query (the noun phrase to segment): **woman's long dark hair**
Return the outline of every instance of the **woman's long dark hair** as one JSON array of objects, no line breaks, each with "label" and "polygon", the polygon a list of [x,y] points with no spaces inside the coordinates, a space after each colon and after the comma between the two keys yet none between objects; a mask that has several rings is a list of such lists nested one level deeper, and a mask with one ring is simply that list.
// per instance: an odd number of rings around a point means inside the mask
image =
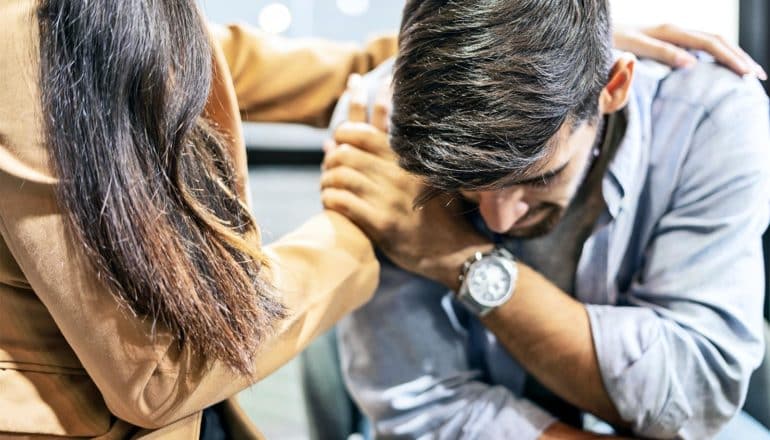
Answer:
[{"label": "woman's long dark hair", "polygon": [[118,299],[134,314],[173,332],[179,342],[205,360],[220,360],[243,374],[252,371],[255,350],[287,311],[272,294],[267,274],[267,259],[260,249],[258,227],[237,194],[234,168],[222,138],[203,116],[212,81],[212,51],[206,30],[193,0],[41,0],[39,10],[42,104],[46,142],[59,183],[56,195],[68,222],[100,277],[107,282]]}]

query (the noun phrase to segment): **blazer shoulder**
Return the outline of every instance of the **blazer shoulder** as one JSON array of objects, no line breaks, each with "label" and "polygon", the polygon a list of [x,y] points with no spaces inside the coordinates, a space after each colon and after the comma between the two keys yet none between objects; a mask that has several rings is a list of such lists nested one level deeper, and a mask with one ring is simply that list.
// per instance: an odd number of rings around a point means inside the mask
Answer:
[{"label": "blazer shoulder", "polygon": [[22,179],[42,183],[52,183],[56,181],[48,165],[48,159],[42,139],[43,134],[39,84],[39,31],[36,20],[37,5],[35,1],[29,0],[0,2],[0,172],[5,172]]}]

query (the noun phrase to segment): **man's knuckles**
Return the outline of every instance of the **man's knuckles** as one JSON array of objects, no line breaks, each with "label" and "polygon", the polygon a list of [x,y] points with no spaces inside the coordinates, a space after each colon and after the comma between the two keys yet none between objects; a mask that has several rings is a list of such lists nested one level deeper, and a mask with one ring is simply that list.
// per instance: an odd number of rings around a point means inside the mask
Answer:
[{"label": "man's knuckles", "polygon": [[346,143],[367,150],[375,152],[390,152],[390,147],[387,134],[376,127],[370,124],[349,121],[342,123],[335,131],[334,136],[336,143]]},{"label": "man's knuckles", "polygon": [[367,169],[369,164],[375,159],[369,155],[362,152],[356,148],[348,144],[342,144],[326,155],[323,164],[325,169],[330,169],[335,167],[344,166],[360,169]]},{"label": "man's knuckles", "polygon": [[353,204],[352,194],[344,190],[337,188],[325,188],[321,194],[321,200],[324,208],[336,211],[349,218],[352,218],[355,213],[352,208]]},{"label": "man's knuckles", "polygon": [[358,194],[363,194],[370,185],[365,176],[362,175],[353,169],[346,167],[337,167],[323,173],[321,177],[321,188],[335,188],[346,189]]}]

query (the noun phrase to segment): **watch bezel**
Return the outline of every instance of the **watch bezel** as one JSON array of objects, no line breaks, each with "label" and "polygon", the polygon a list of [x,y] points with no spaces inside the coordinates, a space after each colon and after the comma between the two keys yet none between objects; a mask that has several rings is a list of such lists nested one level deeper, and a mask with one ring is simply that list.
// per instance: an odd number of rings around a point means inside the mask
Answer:
[{"label": "watch bezel", "polygon": [[[462,304],[470,311],[476,315],[482,317],[509,301],[515,292],[518,280],[519,273],[517,264],[513,254],[501,247],[496,247],[490,251],[483,253],[478,251],[464,263],[463,268],[459,277],[461,284],[460,288],[456,295],[457,300]],[[470,272],[471,267],[481,260],[491,257],[496,258],[503,262],[503,267],[509,272],[511,283],[506,295],[497,301],[491,302],[477,299],[470,290],[468,281],[466,278]]]},{"label": "watch bezel", "polygon": [[[492,308],[500,306],[509,300],[512,296],[514,292],[518,277],[518,269],[512,256],[507,258],[494,251],[486,255],[483,255],[470,263],[464,275],[464,289],[471,298],[481,306]],[[493,301],[488,301],[479,297],[477,292],[472,291],[470,284],[470,278],[475,270],[481,263],[488,264],[495,264],[501,266],[506,272],[509,277],[508,289],[505,295]]]}]

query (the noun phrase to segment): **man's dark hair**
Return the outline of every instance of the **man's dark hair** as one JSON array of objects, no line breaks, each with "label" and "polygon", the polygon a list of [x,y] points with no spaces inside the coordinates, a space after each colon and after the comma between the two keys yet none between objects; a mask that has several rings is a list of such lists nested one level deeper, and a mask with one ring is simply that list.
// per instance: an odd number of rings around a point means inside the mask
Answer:
[{"label": "man's dark hair", "polygon": [[524,175],[549,155],[554,136],[565,122],[573,128],[598,116],[598,96],[606,83],[611,65],[611,35],[607,0],[408,0],[404,10],[394,78],[394,108],[392,120],[392,144],[404,168],[425,178],[434,191],[487,188],[506,177]]}]

